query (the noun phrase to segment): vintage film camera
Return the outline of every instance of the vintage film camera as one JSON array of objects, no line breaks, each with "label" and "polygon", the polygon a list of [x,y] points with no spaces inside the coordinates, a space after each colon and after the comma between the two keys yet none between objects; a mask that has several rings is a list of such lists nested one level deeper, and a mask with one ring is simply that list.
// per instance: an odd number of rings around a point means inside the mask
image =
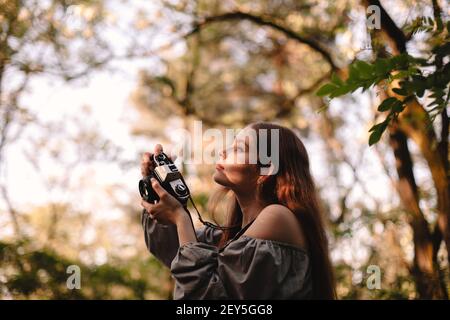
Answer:
[{"label": "vintage film camera", "polygon": [[165,153],[159,153],[161,154],[154,155],[152,160],[154,165],[154,170],[151,171],[150,174],[139,181],[139,190],[142,198],[149,203],[155,203],[155,201],[159,201],[159,197],[153,189],[151,183],[151,177],[155,178],[167,192],[179,200],[182,205],[186,207],[190,196],[190,192],[181,174],[175,165]]}]

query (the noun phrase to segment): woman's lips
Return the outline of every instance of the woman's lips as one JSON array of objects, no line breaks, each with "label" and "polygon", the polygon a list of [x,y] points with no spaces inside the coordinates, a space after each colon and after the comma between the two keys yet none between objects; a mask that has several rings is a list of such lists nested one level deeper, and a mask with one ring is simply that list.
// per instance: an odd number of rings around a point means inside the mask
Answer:
[{"label": "woman's lips", "polygon": [[218,164],[216,164],[216,170],[222,171],[223,169],[224,171],[224,167],[222,165]]}]

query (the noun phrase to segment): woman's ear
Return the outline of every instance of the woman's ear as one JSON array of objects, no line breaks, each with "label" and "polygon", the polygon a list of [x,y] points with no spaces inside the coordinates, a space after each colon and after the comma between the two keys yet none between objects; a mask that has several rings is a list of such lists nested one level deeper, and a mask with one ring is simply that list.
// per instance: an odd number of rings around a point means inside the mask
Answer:
[{"label": "woman's ear", "polygon": [[259,185],[264,183],[268,181],[270,178],[270,177],[275,175],[276,174],[275,170],[275,166],[272,165],[274,164],[268,164],[264,166],[260,166],[260,170],[259,174],[260,174],[257,180],[257,184]]},{"label": "woman's ear", "polygon": [[257,185],[261,185],[265,183],[268,180],[269,176],[265,175],[260,175],[257,180]]}]

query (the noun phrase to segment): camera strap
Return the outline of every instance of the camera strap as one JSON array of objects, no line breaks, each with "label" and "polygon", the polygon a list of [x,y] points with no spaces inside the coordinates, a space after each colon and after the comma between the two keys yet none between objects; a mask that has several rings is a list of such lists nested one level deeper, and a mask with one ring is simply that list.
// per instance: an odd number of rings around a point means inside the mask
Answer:
[{"label": "camera strap", "polygon": [[[206,221],[204,221],[200,214],[200,213],[195,204],[191,196],[189,198],[193,207],[197,213],[199,221],[205,226],[212,227],[210,228],[216,229],[223,230],[221,231],[235,229],[239,227],[240,227],[240,225],[230,226],[224,226],[226,227],[216,225],[210,222]],[[189,212],[187,209],[187,207],[186,206],[186,211]]]},{"label": "camera strap", "polygon": [[219,252],[221,252],[232,242],[238,239],[241,235],[245,233],[245,232],[253,223],[256,219],[255,217],[254,219],[245,225],[235,236],[226,243],[223,247],[219,249]]}]

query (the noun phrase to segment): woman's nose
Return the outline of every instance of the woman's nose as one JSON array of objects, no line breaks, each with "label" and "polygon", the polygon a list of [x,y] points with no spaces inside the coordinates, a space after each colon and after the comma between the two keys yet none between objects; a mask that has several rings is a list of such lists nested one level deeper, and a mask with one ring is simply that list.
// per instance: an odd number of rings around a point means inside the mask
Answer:
[{"label": "woman's nose", "polygon": [[226,149],[224,149],[219,152],[219,156],[221,159],[225,159],[226,157]]},{"label": "woman's nose", "polygon": [[[224,160],[225,160],[228,154],[228,153],[232,154],[233,146],[228,146],[230,147],[225,148],[221,151],[219,153],[219,157],[223,159]],[[227,152],[230,151],[232,152]]]},{"label": "woman's nose", "polygon": [[232,146],[225,148],[221,151],[219,152],[219,156],[224,160],[225,160],[228,154],[228,151],[232,149]]}]

